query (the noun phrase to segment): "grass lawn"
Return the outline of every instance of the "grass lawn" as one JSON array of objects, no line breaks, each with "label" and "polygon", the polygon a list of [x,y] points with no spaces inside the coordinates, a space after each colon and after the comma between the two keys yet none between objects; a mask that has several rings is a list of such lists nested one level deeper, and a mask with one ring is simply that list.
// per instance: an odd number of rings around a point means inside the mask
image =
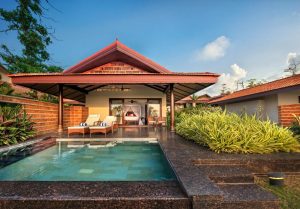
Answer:
[{"label": "grass lawn", "polygon": [[271,192],[275,195],[280,199],[280,204],[282,209],[299,209],[300,207],[300,181],[296,181],[291,185],[283,186],[285,187],[270,186],[267,178],[256,178],[256,183],[265,189]]}]

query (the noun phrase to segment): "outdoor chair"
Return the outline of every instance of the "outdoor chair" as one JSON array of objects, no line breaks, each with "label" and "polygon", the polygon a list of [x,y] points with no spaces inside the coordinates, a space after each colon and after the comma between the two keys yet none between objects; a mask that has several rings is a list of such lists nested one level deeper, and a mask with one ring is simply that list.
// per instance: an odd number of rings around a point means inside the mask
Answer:
[{"label": "outdoor chair", "polygon": [[158,125],[165,126],[166,124],[166,117],[159,117],[157,123]]},{"label": "outdoor chair", "polygon": [[90,136],[91,138],[92,134],[99,133],[104,133],[106,138],[107,133],[112,132],[113,134],[114,129],[114,125],[117,120],[118,119],[114,116],[106,116],[106,117],[103,122],[99,123],[95,126],[89,127],[90,132]]},{"label": "outdoor chair", "polygon": [[148,119],[148,125],[156,125],[157,124],[157,120],[156,120],[152,117],[149,116]]},{"label": "outdoor chair", "polygon": [[98,114],[92,114],[88,116],[87,120],[86,120],[84,125],[81,125],[69,127],[67,128],[68,130],[68,138],[70,134],[82,134],[83,136],[84,137],[86,133],[89,133],[89,127],[96,125],[99,121],[100,119],[100,115]]}]

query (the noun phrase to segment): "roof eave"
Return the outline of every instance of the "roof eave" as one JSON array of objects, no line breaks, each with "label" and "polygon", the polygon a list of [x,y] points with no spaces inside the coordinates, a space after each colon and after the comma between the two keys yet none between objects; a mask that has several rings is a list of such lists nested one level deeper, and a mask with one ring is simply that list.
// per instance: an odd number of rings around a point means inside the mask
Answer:
[{"label": "roof eave", "polygon": [[223,100],[217,101],[213,101],[209,102],[209,104],[216,105],[222,105],[227,104],[240,102],[245,101],[253,100],[266,96],[275,95],[273,94],[284,93],[293,90],[300,90],[300,84],[298,85],[292,86],[279,89],[277,89],[273,90],[250,95],[234,98]]}]

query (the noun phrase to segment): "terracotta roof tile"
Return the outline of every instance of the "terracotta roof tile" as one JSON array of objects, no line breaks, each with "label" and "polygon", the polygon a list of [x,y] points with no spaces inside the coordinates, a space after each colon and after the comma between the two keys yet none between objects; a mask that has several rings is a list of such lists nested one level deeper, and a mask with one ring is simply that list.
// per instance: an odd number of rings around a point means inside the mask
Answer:
[{"label": "terracotta roof tile", "polygon": [[234,92],[231,94],[218,98],[214,99],[209,102],[211,104],[225,103],[230,101],[233,100],[237,101],[238,100],[242,100],[243,98],[251,95],[252,96],[259,95],[273,91],[295,86],[300,85],[300,73],[299,75],[289,76],[291,77],[284,78],[270,82],[264,84],[249,88]]}]

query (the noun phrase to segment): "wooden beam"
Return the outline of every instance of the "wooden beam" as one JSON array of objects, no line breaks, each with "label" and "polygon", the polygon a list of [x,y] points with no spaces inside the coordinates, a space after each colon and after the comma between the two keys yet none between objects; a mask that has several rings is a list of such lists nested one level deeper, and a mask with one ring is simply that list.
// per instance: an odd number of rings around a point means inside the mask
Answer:
[{"label": "wooden beam", "polygon": [[170,118],[171,122],[170,126],[171,132],[175,132],[175,107],[174,92],[174,84],[170,84]]},{"label": "wooden beam", "polygon": [[88,92],[101,88],[106,86],[108,85],[97,85],[97,86],[91,89],[88,89]]},{"label": "wooden beam", "polygon": [[170,86],[168,84],[164,90],[164,93],[166,93],[169,89]]},{"label": "wooden beam", "polygon": [[85,90],[76,86],[71,85],[73,86],[69,85],[65,85],[66,88],[69,88],[80,92],[86,94],[88,94],[88,91]]},{"label": "wooden beam", "polygon": [[191,87],[178,83],[178,85],[183,86],[185,88],[187,88],[194,91],[200,91],[197,89],[195,89]]},{"label": "wooden beam", "polygon": [[163,92],[163,90],[159,88],[152,86],[148,84],[143,84],[146,86],[150,88],[154,89],[158,91]]},{"label": "wooden beam", "polygon": [[59,87],[59,104],[58,119],[58,133],[62,134],[63,132],[63,84],[60,84]]},{"label": "wooden beam", "polygon": [[68,97],[72,95],[77,94],[81,95],[83,93],[76,91],[74,91],[68,94],[63,95],[66,97]]},{"label": "wooden beam", "polygon": [[177,87],[174,87],[175,91],[176,89],[180,91],[188,94],[189,95],[193,94],[192,93],[181,89]]}]

